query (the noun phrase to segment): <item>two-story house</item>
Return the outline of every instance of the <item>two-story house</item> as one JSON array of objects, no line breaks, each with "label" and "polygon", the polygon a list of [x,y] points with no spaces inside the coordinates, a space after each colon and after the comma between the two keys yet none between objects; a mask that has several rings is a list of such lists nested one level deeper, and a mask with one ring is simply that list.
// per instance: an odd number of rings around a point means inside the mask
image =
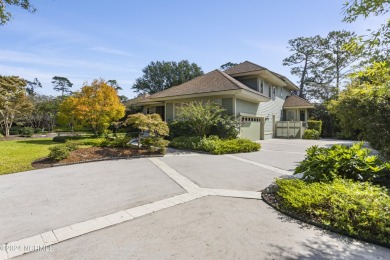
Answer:
[{"label": "two-story house", "polygon": [[171,122],[176,118],[180,108],[183,104],[194,101],[210,101],[215,102],[225,108],[229,114],[234,115],[241,123],[240,132],[240,136],[246,138],[253,140],[259,140],[273,138],[276,134],[276,122],[285,120],[294,121],[307,121],[308,115],[308,110],[314,106],[305,100],[291,94],[291,92],[299,90],[299,88],[287,78],[266,68],[247,61],[246,61],[224,71],[215,70],[182,84],[154,94],[140,100],[136,103],[143,107],[143,113],[158,113],[164,121]]}]

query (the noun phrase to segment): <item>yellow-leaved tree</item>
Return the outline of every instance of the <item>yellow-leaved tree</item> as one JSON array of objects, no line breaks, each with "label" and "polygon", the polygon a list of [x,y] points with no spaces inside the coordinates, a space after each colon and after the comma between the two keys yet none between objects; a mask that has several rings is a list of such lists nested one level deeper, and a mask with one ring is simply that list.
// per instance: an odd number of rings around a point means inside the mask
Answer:
[{"label": "yellow-leaved tree", "polygon": [[60,107],[59,112],[59,117],[67,117],[67,121],[73,124],[76,122],[81,125],[86,126],[91,128],[96,136],[104,133],[110,125],[111,123],[120,119],[125,116],[125,106],[120,101],[115,89],[107,84],[104,80],[94,80],[91,85],[85,84],[81,89],[81,90],[75,93],[64,101]]}]

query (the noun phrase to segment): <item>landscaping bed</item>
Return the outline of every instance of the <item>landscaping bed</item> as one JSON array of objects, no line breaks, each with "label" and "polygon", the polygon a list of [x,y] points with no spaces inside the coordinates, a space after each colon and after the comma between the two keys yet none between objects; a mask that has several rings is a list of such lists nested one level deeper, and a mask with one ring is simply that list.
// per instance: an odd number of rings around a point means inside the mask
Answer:
[{"label": "landscaping bed", "polygon": [[139,148],[124,148],[118,147],[114,148],[108,147],[90,147],[88,148],[82,148],[75,150],[70,153],[69,157],[59,161],[52,159],[47,157],[39,159],[33,162],[32,165],[35,169],[51,167],[58,164],[70,164],[101,160],[107,159],[120,158],[129,158],[147,156],[152,156],[160,154],[156,152],[151,152],[147,149]]}]

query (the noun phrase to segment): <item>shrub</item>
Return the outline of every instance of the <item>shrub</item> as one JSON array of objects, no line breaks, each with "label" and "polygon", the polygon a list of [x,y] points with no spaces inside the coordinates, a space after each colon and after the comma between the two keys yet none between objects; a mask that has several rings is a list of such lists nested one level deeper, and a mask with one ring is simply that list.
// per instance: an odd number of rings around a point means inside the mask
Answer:
[{"label": "shrub", "polygon": [[17,135],[21,134],[21,127],[17,126],[15,127],[11,127],[9,133],[11,135]]},{"label": "shrub", "polygon": [[53,137],[53,142],[64,143],[69,140],[74,140],[81,139],[77,136],[57,136]]},{"label": "shrub", "polygon": [[374,155],[370,156],[370,149],[362,148],[363,142],[359,142],[350,147],[339,145],[335,145],[329,148],[314,146],[311,147],[306,150],[307,153],[305,158],[295,170],[295,174],[302,173],[303,175],[303,180],[310,182],[327,182],[339,177],[363,181],[378,181],[384,178],[389,178],[390,172],[390,163],[385,163],[380,160],[378,156]]},{"label": "shrub", "polygon": [[[240,153],[251,152],[260,150],[260,144],[250,141],[252,140],[247,139],[243,139],[239,138],[240,139],[222,140],[215,140],[209,141],[212,143],[207,146],[204,146],[205,150],[213,154],[221,154]],[[206,150],[207,149],[208,149],[211,148],[210,150]]]},{"label": "shrub", "polygon": [[307,121],[308,127],[308,129],[310,129],[318,131],[320,135],[322,132],[322,121],[320,120],[309,120]]},{"label": "shrub", "polygon": [[162,139],[164,138],[158,137],[147,137],[149,138],[145,138],[141,139],[141,143],[144,147],[148,148],[150,152],[160,152],[161,154],[165,154],[166,152],[166,148],[168,145],[169,141]]},{"label": "shrub", "polygon": [[2,133],[0,131],[0,139],[2,139],[4,137]]},{"label": "shrub", "polygon": [[191,137],[181,136],[182,137],[177,137],[172,139],[170,143],[170,146],[178,149],[199,150],[202,150],[201,143],[202,137],[195,136]]},{"label": "shrub", "polygon": [[306,129],[304,132],[303,136],[301,137],[304,139],[319,139],[320,135],[320,132],[316,131],[318,130],[310,129]]},{"label": "shrub", "polygon": [[38,134],[42,133],[42,129],[40,128],[35,128],[34,131],[34,133]]},{"label": "shrub", "polygon": [[106,146],[108,145],[104,145],[106,142],[107,141],[106,138],[85,138],[87,139],[82,139],[78,141],[77,142],[81,145],[86,145],[95,147]]},{"label": "shrub", "polygon": [[30,127],[24,127],[22,128],[21,129],[21,133],[20,131],[21,136],[28,137],[32,137],[32,136],[34,133],[34,128]]},{"label": "shrub", "polygon": [[68,142],[64,144],[61,144],[53,146],[49,148],[50,152],[48,157],[57,161],[59,161],[68,158],[70,154],[70,152],[78,149],[78,143],[73,141],[72,142]]},{"label": "shrub", "polygon": [[48,157],[57,161],[59,161],[68,158],[70,154],[70,151],[66,145],[62,144],[60,145],[56,145],[52,147],[49,148],[50,152]]},{"label": "shrub", "polygon": [[169,130],[170,136],[169,134],[170,139],[172,139],[176,137],[185,136],[194,136],[195,133],[194,133],[193,129],[187,122],[183,121],[174,121],[169,124]]},{"label": "shrub", "polygon": [[215,136],[211,136],[207,138],[205,137],[179,137],[175,138],[170,142],[170,146],[180,149],[201,150],[206,151],[213,154],[221,154],[234,153],[249,152],[258,151],[260,148],[260,144],[252,142],[248,139],[240,139],[222,140]]},{"label": "shrub", "polygon": [[210,130],[209,135],[215,135],[222,139],[233,139],[237,138],[239,131],[238,131],[240,123],[231,116],[224,115],[215,125],[211,126]]},{"label": "shrub", "polygon": [[130,145],[129,143],[131,139],[130,137],[125,136],[123,137],[118,137],[111,140],[107,139],[103,142],[102,141],[101,146],[118,147],[129,147]]},{"label": "shrub", "polygon": [[282,200],[279,205],[282,209],[290,211],[320,223],[331,226],[339,230],[367,239],[379,241],[390,245],[390,222],[389,213],[390,197],[387,190],[378,186],[375,186],[367,182],[362,183],[338,178],[329,183],[305,183],[304,181],[296,179],[278,179],[276,182],[279,187],[277,194]]}]

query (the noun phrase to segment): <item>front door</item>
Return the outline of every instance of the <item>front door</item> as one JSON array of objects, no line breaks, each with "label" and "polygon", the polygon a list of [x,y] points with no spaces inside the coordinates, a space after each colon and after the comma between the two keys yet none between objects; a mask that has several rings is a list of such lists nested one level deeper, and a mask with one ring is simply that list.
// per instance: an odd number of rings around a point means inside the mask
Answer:
[{"label": "front door", "polygon": [[162,120],[165,121],[165,106],[156,106],[156,113],[159,114]]}]

